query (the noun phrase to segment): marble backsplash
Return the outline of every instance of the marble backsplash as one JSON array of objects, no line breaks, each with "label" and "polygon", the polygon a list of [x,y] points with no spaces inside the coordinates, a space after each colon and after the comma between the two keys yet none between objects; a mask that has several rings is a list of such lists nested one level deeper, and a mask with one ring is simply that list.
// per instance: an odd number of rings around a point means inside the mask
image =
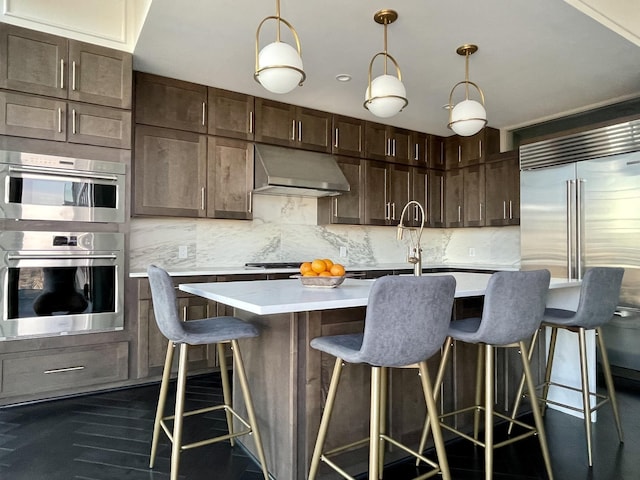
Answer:
[{"label": "marble backsplash", "polygon": [[[171,218],[165,217],[132,219],[130,231],[130,268],[132,272],[143,271],[151,262],[173,270],[191,270],[204,267],[237,267],[249,262],[301,261],[316,258],[330,258],[347,266],[361,266],[405,262],[408,246],[407,240],[397,241],[395,228],[379,226],[317,225],[317,200],[313,198],[255,195],[254,200],[254,217],[253,221]],[[519,227],[485,227],[457,229],[425,229],[422,236],[423,264],[464,264],[518,266],[520,261]],[[340,257],[341,246],[346,249],[346,257]],[[186,252],[186,258],[181,258],[180,251]]]}]

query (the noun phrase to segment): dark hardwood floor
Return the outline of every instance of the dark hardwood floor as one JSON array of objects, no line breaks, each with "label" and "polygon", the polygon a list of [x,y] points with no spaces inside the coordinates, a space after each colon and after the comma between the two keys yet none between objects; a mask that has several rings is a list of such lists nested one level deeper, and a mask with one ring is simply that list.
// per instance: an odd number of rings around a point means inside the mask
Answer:
[{"label": "dark hardwood floor", "polygon": [[[159,385],[151,385],[0,409],[0,478],[9,480],[108,480],[157,480],[169,478],[170,443],[163,437],[154,469],[148,469],[150,438]],[[640,478],[640,387],[638,383],[617,381],[617,389],[625,437],[624,445],[618,442],[610,407],[600,409],[598,421],[594,425],[594,467],[587,467],[583,420],[548,409],[545,419],[555,478],[561,480],[636,480]],[[240,447],[232,448],[225,442],[200,448],[183,453],[180,472],[183,479],[250,480],[262,478],[259,469]],[[532,438],[497,450],[495,456],[494,480],[546,478],[537,440]],[[483,451],[465,440],[447,444],[447,453],[454,480],[483,479]],[[187,396],[190,407],[220,398],[221,389],[216,375],[189,379]],[[225,429],[225,422],[220,413],[213,413],[186,424],[187,439],[200,438],[213,429]],[[401,480],[415,477],[419,471],[409,460],[390,466],[385,471],[385,479]]]}]

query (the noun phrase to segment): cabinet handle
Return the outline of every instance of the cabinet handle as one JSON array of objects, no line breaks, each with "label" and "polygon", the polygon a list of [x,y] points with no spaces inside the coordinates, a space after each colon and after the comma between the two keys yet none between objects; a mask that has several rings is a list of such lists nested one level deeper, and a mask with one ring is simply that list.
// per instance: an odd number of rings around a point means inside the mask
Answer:
[{"label": "cabinet handle", "polygon": [[336,218],[338,217],[338,199],[339,198],[335,197],[333,199],[333,217]]},{"label": "cabinet handle", "polygon": [[458,205],[458,223],[462,222],[461,221],[461,207],[462,206]]},{"label": "cabinet handle", "polygon": [[248,194],[248,204],[249,202],[248,209],[249,213],[252,213],[252,206],[253,196],[252,191],[249,191]]},{"label": "cabinet handle", "polygon": [[503,219],[506,219],[506,201],[503,200]]},{"label": "cabinet handle", "polygon": [[509,219],[513,219],[512,205],[512,201],[510,199],[509,201]]},{"label": "cabinet handle", "polygon": [[460,144],[458,147],[458,163],[461,163],[461,153],[462,147]]},{"label": "cabinet handle", "polygon": [[184,306],[182,310],[182,321],[187,321],[188,319],[188,310],[187,306]]},{"label": "cabinet handle", "polygon": [[296,121],[294,120],[292,120],[292,133],[291,140],[294,141],[295,141],[295,139]]},{"label": "cabinet handle", "polygon": [[480,203],[479,206],[479,220],[482,221],[483,217],[483,203]]},{"label": "cabinet handle", "polygon": [[62,133],[62,109],[60,108],[58,108],[58,133]]},{"label": "cabinet handle", "polygon": [[76,125],[76,111],[74,107],[72,110],[72,133],[74,136],[77,132]]},{"label": "cabinet handle", "polygon": [[416,162],[419,158],[419,147],[418,143],[415,143],[414,158],[414,159]]},{"label": "cabinet handle", "polygon": [[254,113],[255,112],[251,111],[249,117],[249,133],[254,133]]},{"label": "cabinet handle", "polygon": [[302,142],[302,125],[301,121],[298,121],[298,141],[301,142]]},{"label": "cabinet handle", "polygon": [[385,220],[389,220],[390,218],[390,202],[387,202],[385,205]]},{"label": "cabinet handle", "polygon": [[483,148],[483,144],[482,140],[479,140],[479,157],[482,157],[483,153],[482,155]]},{"label": "cabinet handle", "polygon": [[338,148],[339,142],[339,129],[336,127],[334,130],[334,134],[335,138],[334,145],[335,148]]},{"label": "cabinet handle", "polygon": [[392,154],[395,158],[396,154],[396,141],[395,137],[392,141],[393,148],[393,152]]},{"label": "cabinet handle", "polygon": [[74,367],[69,367],[61,368],[46,370],[42,373],[47,374],[63,373],[65,372],[76,371],[85,369],[85,366],[72,366]]},{"label": "cabinet handle", "polygon": [[64,59],[61,59],[60,62],[60,88],[63,89],[65,88],[64,83]]},{"label": "cabinet handle", "polygon": [[71,81],[72,79],[72,85],[71,87],[74,92],[76,89],[76,62],[74,61],[72,61],[72,76]]},{"label": "cabinet handle", "polygon": [[386,146],[385,155],[387,156],[391,156],[391,140],[389,137],[386,142]]},{"label": "cabinet handle", "polygon": [[418,207],[414,205],[414,221],[417,222],[419,221],[419,211]]},{"label": "cabinet handle", "polygon": [[391,219],[394,220],[395,220],[395,202],[392,202],[391,205]]},{"label": "cabinet handle", "polygon": [[444,178],[442,175],[440,178],[440,223],[444,223]]},{"label": "cabinet handle", "polygon": [[202,102],[202,125],[205,126],[206,124],[206,102]]},{"label": "cabinet handle", "polygon": [[204,210],[205,208],[205,187],[202,187],[201,190],[201,210]]}]

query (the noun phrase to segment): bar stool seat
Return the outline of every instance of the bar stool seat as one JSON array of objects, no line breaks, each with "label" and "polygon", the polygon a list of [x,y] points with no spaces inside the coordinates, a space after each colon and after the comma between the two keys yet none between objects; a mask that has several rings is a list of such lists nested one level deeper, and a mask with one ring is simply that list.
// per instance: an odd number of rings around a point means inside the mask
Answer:
[{"label": "bar stool seat", "polygon": [[[576,311],[554,308],[547,308],[544,314],[542,326],[551,328],[550,344],[544,382],[536,387],[536,398],[543,406],[555,405],[579,412],[583,416],[586,436],[588,463],[592,467],[591,414],[606,404],[611,403],[619,439],[623,443],[623,434],[609,361],[601,327],[612,319],[618,303],[624,269],[611,267],[593,267],[586,271],[582,282],[578,306]],[[558,331],[560,328],[577,334],[579,347],[581,378],[581,389],[572,386],[551,381],[551,377]],[[607,389],[607,395],[590,391],[587,362],[586,335],[587,330],[595,330],[605,384]],[[551,386],[582,393],[582,404],[580,408],[547,398]],[[524,382],[521,380],[512,415],[516,416],[523,396]],[[536,332],[531,344],[529,356],[534,349],[539,332]],[[596,399],[592,407],[591,398]]]},{"label": "bar stool seat", "polygon": [[[420,459],[432,467],[431,471],[421,474],[419,478],[426,478],[441,473],[444,480],[451,479],[445,453],[443,439],[439,428],[434,428],[434,439],[438,462],[433,461],[393,439],[384,432],[386,403],[384,397],[385,369],[393,367],[418,366],[424,396],[428,412],[437,412],[426,360],[439,351],[445,338],[451,315],[455,291],[455,278],[448,276],[388,276],[377,279],[371,289],[367,306],[363,333],[320,337],[310,340],[311,347],[336,357],[333,372],[312,458],[308,480],[315,480],[321,460],[346,479],[354,479],[333,461],[333,456],[359,446],[369,445],[369,480],[380,480],[383,462],[384,442],[391,444]],[[324,445],[343,366],[343,362],[368,364],[371,368],[370,436],[358,442],[324,452]]]},{"label": "bar stool seat", "polygon": [[[529,340],[540,325],[545,306],[550,280],[549,270],[520,272],[497,272],[491,276],[486,289],[482,317],[451,321],[436,379],[436,393],[444,377],[444,373],[454,341],[478,345],[475,404],[453,411],[427,417],[421,438],[420,451],[425,446],[429,430],[437,425],[484,448],[485,464],[485,479],[490,480],[493,476],[494,449],[534,435],[538,437],[549,479],[553,479],[549,453],[541,414],[539,408],[533,408],[535,427],[515,420],[494,410],[494,349],[499,348],[518,348],[522,351],[526,351],[524,340]],[[495,418],[515,422],[524,428],[526,432],[499,443],[495,443],[493,430]],[[446,418],[473,411],[474,417],[473,436],[447,423]],[[534,386],[529,360],[526,355],[520,355],[527,384]],[[480,412],[484,412],[484,441],[480,440]],[[432,422],[433,418],[438,418],[439,422]],[[484,398],[481,390],[484,383]]]},{"label": "bar stool seat", "polygon": [[[170,479],[174,480],[178,479],[180,457],[181,451],[222,441],[229,440],[233,446],[235,437],[249,434],[253,435],[264,479],[268,480],[268,472],[263,448],[238,342],[238,339],[256,337],[259,333],[255,326],[235,317],[225,316],[187,321],[181,321],[178,315],[175,289],[170,276],[166,271],[154,265],[150,265],[147,269],[156,321],[161,332],[169,340],[165,360],[158,404],[155,417],[149,467],[153,469],[161,430],[165,432],[172,444]],[[185,392],[188,369],[188,347],[192,345],[206,345],[215,343],[220,367],[224,403],[190,411],[185,411]],[[229,433],[186,444],[182,444],[183,423],[184,417],[202,414],[218,410],[224,410]],[[245,401],[248,420],[239,415],[231,406],[231,390],[229,382],[224,347],[228,342],[231,346],[234,365]],[[175,346],[179,346],[179,361],[174,415],[165,416],[165,407],[169,386]],[[233,418],[240,422],[244,428],[239,431],[234,431]],[[168,425],[173,419],[173,429]]]}]

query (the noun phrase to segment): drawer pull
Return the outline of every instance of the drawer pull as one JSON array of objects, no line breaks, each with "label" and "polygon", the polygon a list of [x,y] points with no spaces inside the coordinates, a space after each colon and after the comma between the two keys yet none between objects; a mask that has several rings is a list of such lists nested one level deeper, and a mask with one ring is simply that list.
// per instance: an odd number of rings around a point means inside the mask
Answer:
[{"label": "drawer pull", "polygon": [[56,369],[46,370],[45,369],[44,374],[49,374],[62,373],[72,371],[76,371],[85,369],[85,367],[83,366],[75,366],[73,367],[69,367]]}]

